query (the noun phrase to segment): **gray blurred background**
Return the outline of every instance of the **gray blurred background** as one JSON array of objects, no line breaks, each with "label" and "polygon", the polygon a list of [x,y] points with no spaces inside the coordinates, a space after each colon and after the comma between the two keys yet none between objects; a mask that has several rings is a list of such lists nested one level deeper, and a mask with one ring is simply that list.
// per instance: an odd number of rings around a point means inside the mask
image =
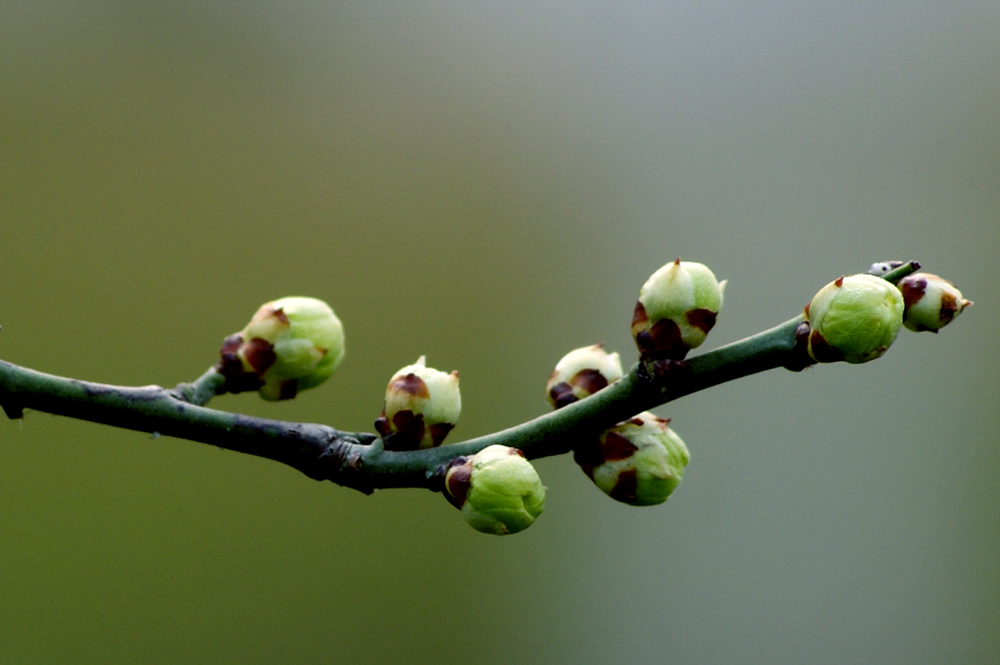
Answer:
[{"label": "gray blurred background", "polygon": [[705,348],[732,341],[792,317],[825,282],[883,259],[912,259],[956,282],[977,305],[939,335],[905,333],[879,363],[752,376],[660,409],[691,447],[693,460],[680,490],[663,507],[636,509],[609,501],[565,456],[537,463],[549,491],[547,512],[524,534],[498,539],[473,532],[439,495],[413,490],[361,494],[308,479],[278,464],[184,441],[147,436],[36,413],[0,424],[0,662],[10,663],[619,663],[987,663],[1000,661],[1000,461],[996,258],[1000,243],[1000,2],[839,3],[123,2],[1,3],[0,16],[0,358],[55,373],[111,383],[171,385],[194,378],[215,361],[218,345],[268,299],[301,294],[327,299],[346,323],[348,358],[330,383],[290,403],[268,404],[251,395],[218,399],[217,407],[370,432],[390,374],[422,353],[439,369],[461,371],[464,408],[455,441],[486,433],[546,412],[542,384],[564,351],[599,341],[635,360],[628,327],[637,291],[650,272],[677,256],[706,263],[729,282],[725,311]]}]

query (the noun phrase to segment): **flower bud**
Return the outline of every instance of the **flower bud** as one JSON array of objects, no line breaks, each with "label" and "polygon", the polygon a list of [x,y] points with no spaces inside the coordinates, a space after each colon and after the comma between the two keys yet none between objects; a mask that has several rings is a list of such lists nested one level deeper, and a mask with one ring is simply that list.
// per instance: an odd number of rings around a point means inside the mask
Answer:
[{"label": "flower bud", "polygon": [[578,348],[565,355],[557,364],[546,385],[546,394],[553,407],[559,408],[589,396],[618,380],[624,375],[618,353],[607,354],[601,343],[589,346]]},{"label": "flower bud", "polygon": [[574,459],[601,490],[618,501],[637,506],[654,505],[664,502],[679,484],[690,458],[688,449],[678,435],[668,427],[669,419],[662,419],[649,412],[644,412],[602,433],[595,440],[576,449]]},{"label": "flower bud", "polygon": [[927,273],[917,273],[904,278],[898,285],[903,297],[904,303],[903,326],[914,331],[928,331],[936,333],[967,307],[974,304],[963,297],[961,292],[952,284],[939,276]]},{"label": "flower bud", "polygon": [[402,368],[391,379],[386,389],[385,404],[381,415],[374,423],[388,450],[411,450],[439,446],[456,423],[461,410],[458,371],[447,373],[426,366],[425,357],[421,356],[416,363]]},{"label": "flower bud", "polygon": [[215,368],[227,378],[226,389],[234,393],[256,389],[264,400],[274,401],[294,398],[299,391],[318,386],[332,375],[344,357],[344,334],[342,324],[331,308],[321,300],[305,297],[286,297],[261,306],[243,331],[228,336],[221,349],[221,360]]},{"label": "flower bud", "polygon": [[710,269],[700,263],[686,262],[677,259],[656,271],[642,287],[634,312],[631,330],[642,357],[681,360],[692,349],[702,344],[715,322],[722,305],[725,281],[719,283]]},{"label": "flower bud", "polygon": [[818,362],[833,362],[842,360],[851,363],[863,363],[882,356],[895,339],[902,323],[903,305],[902,295],[894,285],[878,277],[866,274],[857,274],[839,278],[822,288],[805,308],[805,319],[811,328],[808,334],[808,354]]},{"label": "flower bud", "polygon": [[531,525],[544,509],[545,490],[535,469],[519,450],[499,445],[491,445],[473,456],[457,458],[450,463],[445,476],[445,495],[452,504],[459,508],[467,522],[478,531],[498,535],[504,535],[519,532]]}]

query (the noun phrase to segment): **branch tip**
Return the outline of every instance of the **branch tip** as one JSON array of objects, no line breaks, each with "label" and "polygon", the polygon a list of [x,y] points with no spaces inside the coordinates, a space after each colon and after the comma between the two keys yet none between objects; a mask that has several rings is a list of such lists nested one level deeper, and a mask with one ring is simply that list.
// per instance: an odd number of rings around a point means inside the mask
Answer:
[{"label": "branch tip", "polygon": [[917,260],[912,260],[905,262],[882,275],[882,278],[891,283],[896,284],[902,279],[918,271],[922,266]]}]

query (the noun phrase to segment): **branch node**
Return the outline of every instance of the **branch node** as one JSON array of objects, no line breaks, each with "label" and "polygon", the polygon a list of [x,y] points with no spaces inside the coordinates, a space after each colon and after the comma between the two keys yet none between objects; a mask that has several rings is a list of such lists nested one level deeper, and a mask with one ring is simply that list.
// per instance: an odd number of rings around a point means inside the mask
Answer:
[{"label": "branch node", "polygon": [[302,470],[310,477],[317,480],[331,480],[337,484],[357,490],[367,495],[372,494],[376,488],[371,479],[361,472],[364,463],[362,453],[365,447],[352,437],[342,436],[335,436],[319,455],[316,459],[316,464]]},{"label": "branch node", "polygon": [[689,372],[690,366],[688,362],[683,360],[676,360],[661,358],[643,358],[639,366],[642,371],[642,377],[657,386],[658,386],[661,393],[666,391],[666,384],[668,379],[678,379],[684,374]]},{"label": "branch node", "polygon": [[199,406],[205,406],[214,396],[224,394],[226,390],[226,378],[213,366],[200,377],[192,383],[181,383],[169,392],[170,396],[181,401]]},{"label": "branch node", "polygon": [[811,329],[809,322],[802,320],[795,329],[794,338],[794,346],[783,364],[784,368],[791,371],[799,372],[817,363],[808,353],[808,340]]}]

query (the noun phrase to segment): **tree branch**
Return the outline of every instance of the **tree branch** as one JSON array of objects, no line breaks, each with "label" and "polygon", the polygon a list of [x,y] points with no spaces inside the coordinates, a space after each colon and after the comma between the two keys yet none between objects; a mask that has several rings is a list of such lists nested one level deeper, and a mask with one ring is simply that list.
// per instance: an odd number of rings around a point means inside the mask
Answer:
[{"label": "tree branch", "polygon": [[158,386],[132,387],[115,386],[55,376],[0,360],[0,403],[9,417],[20,418],[25,408],[128,429],[191,440],[282,462],[317,480],[327,480],[364,491],[390,487],[433,487],[435,469],[457,456],[473,454],[491,444],[501,444],[521,449],[529,459],[561,454],[572,450],[574,442],[652,407],[711,386],[788,363],[795,352],[794,333],[799,317],[771,330],[721,348],[685,362],[674,363],[654,377],[639,363],[621,380],[590,397],[517,426],[460,443],[416,451],[385,451],[376,434],[343,432],[325,425],[289,422],[246,416],[203,407],[198,404],[217,392],[222,378],[212,369],[193,384],[182,384],[171,391]]},{"label": "tree branch", "polygon": [[[108,425],[195,441],[282,462],[317,480],[326,480],[367,493],[379,488],[418,487],[441,490],[440,468],[455,457],[474,454],[489,445],[498,444],[520,449],[528,459],[564,454],[589,437],[643,411],[715,385],[781,366],[796,372],[813,363],[802,345],[801,315],[771,329],[684,361],[655,360],[637,364],[620,380],[589,397],[516,426],[467,441],[418,451],[386,451],[377,434],[344,432],[325,425],[281,421],[224,412],[203,406],[215,395],[224,393],[225,378],[212,368],[193,383],[181,384],[171,390],[157,386],[121,387],[55,376],[0,360],[0,404],[9,418],[20,418],[26,408]],[[920,267],[912,261],[886,273],[883,278],[894,282]]]}]

